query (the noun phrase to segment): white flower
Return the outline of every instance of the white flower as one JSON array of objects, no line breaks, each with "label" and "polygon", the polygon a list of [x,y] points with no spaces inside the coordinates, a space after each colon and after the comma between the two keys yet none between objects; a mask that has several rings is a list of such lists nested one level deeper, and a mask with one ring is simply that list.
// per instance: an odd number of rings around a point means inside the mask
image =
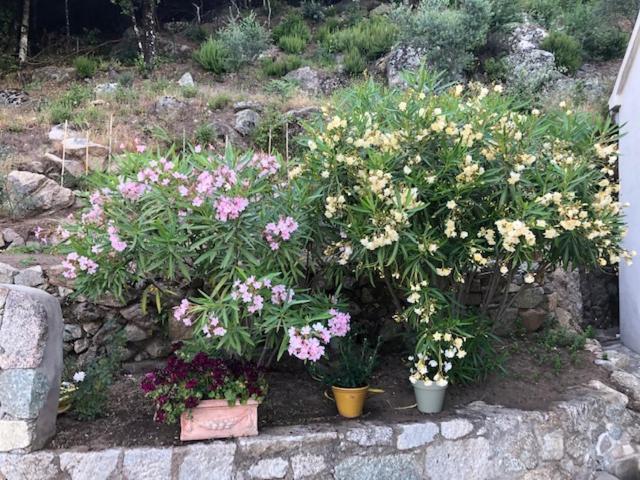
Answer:
[{"label": "white flower", "polygon": [[446,203],[446,207],[451,210],[454,210],[457,206],[456,202],[454,200],[450,200]]},{"label": "white flower", "polygon": [[449,275],[451,273],[452,269],[450,268],[446,268],[442,267],[444,268],[436,268],[436,274],[439,276],[445,277]]},{"label": "white flower", "polygon": [[409,175],[411,172],[412,171],[410,167],[409,166],[405,166],[403,169],[403,172],[407,175]]},{"label": "white flower", "polygon": [[527,273],[524,278],[524,282],[528,284],[530,284],[534,282],[535,280],[534,276],[532,274],[528,273]]},{"label": "white flower", "polygon": [[308,148],[312,151],[316,150],[317,149],[317,145],[313,140],[309,140],[308,143]]},{"label": "white flower", "polygon": [[73,377],[74,382],[78,383],[84,381],[86,375],[84,371],[79,371],[74,374]]},{"label": "white flower", "polygon": [[503,265],[503,266],[500,267],[500,273],[504,275],[509,271],[507,267]]},{"label": "white flower", "polygon": [[398,107],[400,111],[405,111],[407,108],[407,103],[403,101],[399,103]]}]

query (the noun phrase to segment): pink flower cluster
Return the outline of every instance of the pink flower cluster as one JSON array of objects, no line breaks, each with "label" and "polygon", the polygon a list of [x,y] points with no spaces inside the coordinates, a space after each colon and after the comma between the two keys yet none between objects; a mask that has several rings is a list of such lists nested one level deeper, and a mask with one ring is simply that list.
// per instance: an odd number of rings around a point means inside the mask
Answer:
[{"label": "pink flower cluster", "polygon": [[[158,161],[152,160],[154,161],[149,162],[149,166],[138,172],[137,177],[138,182],[142,182],[147,184],[152,183],[152,184],[157,183],[166,186],[170,183],[170,177],[168,174],[174,169],[174,163],[163,158]],[[170,176],[176,178],[175,175],[181,175],[179,174],[174,174]]]},{"label": "pink flower cluster", "polygon": [[250,276],[244,283],[239,280],[236,280],[233,285],[233,290],[230,296],[235,300],[240,300],[245,304],[249,305],[247,309],[249,313],[253,313],[261,311],[264,305],[264,299],[262,295],[260,295],[260,289],[270,286],[270,280],[266,279],[262,281],[256,280],[254,276]]},{"label": "pink flower cluster", "polygon": [[289,338],[289,343],[288,350],[289,354],[305,361],[308,360],[314,362],[318,360],[324,355],[325,349],[325,345],[329,343],[332,337],[342,337],[346,335],[350,329],[350,315],[339,311],[335,309],[331,309],[329,313],[333,316],[328,321],[329,328],[325,327],[322,323],[318,322],[311,326],[307,326],[300,328],[292,327],[288,330]]},{"label": "pink flower cluster", "polygon": [[263,234],[270,246],[272,250],[278,250],[281,241],[286,241],[290,239],[292,234],[298,229],[298,224],[292,217],[280,217],[277,223],[272,222],[267,224],[264,230]]},{"label": "pink flower cluster", "polygon": [[230,197],[222,195],[215,201],[216,214],[216,218],[221,221],[225,222],[231,219],[237,219],[241,213],[245,210],[249,203],[247,199],[243,197]]},{"label": "pink flower cluster", "polygon": [[279,305],[290,302],[293,299],[294,293],[293,289],[288,289],[284,284],[272,285],[271,279],[265,278],[257,281],[253,275],[244,282],[236,280],[233,285],[233,290],[230,296],[235,300],[239,300],[245,304],[249,305],[248,310],[251,313],[260,312],[264,306],[264,296],[269,294],[269,292],[262,292],[261,289],[269,289],[271,294],[271,301],[273,305]]},{"label": "pink flower cluster", "polygon": [[184,325],[188,326],[192,326],[192,320],[190,316],[188,316],[190,307],[191,305],[187,299],[183,299],[180,304],[173,309],[173,318],[177,321],[181,321]]},{"label": "pink flower cluster", "polygon": [[64,269],[63,276],[68,279],[75,279],[77,276],[77,269],[84,271],[91,275],[95,274],[98,268],[98,264],[94,261],[84,256],[80,256],[77,252],[70,252],[62,263]]},{"label": "pink flower cluster", "polygon": [[56,245],[68,239],[72,235],[69,231],[60,225],[59,224],[53,232],[49,231],[50,232],[45,231],[42,227],[38,226],[34,229],[34,235],[36,239],[45,245],[49,244],[52,245]]},{"label": "pink flower cluster", "polygon": [[81,217],[82,221],[86,223],[101,224],[104,222],[104,212],[103,207],[106,200],[106,194],[110,193],[107,191],[96,191],[91,194],[89,199],[91,206],[90,210]]},{"label": "pink flower cluster", "polygon": [[263,177],[273,175],[277,173],[280,167],[276,157],[263,152],[258,152],[253,155],[250,165],[260,170],[258,176]]},{"label": "pink flower cluster", "polygon": [[110,225],[107,230],[109,236],[109,240],[113,249],[118,252],[124,251],[127,247],[127,243],[121,240],[119,236],[119,233],[117,229],[114,225]]},{"label": "pink flower cluster", "polygon": [[271,300],[272,304],[277,305],[288,303],[293,299],[294,293],[293,289],[288,289],[284,284],[278,284],[271,288],[272,295],[271,296]]},{"label": "pink flower cluster", "polygon": [[209,324],[204,325],[202,329],[203,334],[208,338],[212,336],[224,336],[226,333],[226,329],[221,325],[218,317],[213,315],[209,317]]},{"label": "pink flower cluster", "polygon": [[118,189],[123,197],[128,200],[135,201],[139,200],[142,196],[147,190],[148,186],[142,183],[130,181],[126,181],[119,184]]}]

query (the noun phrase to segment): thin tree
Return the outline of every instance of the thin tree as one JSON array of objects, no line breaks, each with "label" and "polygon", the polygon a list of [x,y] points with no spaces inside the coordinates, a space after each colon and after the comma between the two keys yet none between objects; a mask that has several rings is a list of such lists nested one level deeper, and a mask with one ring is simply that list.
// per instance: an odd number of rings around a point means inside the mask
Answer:
[{"label": "thin tree", "polygon": [[156,10],[159,0],[110,0],[115,4],[119,6],[123,14],[130,18],[138,46],[139,53],[142,57],[147,70],[154,69],[157,52],[157,37]]},{"label": "thin tree", "polygon": [[25,63],[27,59],[28,55],[29,43],[29,34],[30,12],[30,0],[23,0],[23,9],[20,33],[20,37],[18,55],[18,60],[21,65]]}]

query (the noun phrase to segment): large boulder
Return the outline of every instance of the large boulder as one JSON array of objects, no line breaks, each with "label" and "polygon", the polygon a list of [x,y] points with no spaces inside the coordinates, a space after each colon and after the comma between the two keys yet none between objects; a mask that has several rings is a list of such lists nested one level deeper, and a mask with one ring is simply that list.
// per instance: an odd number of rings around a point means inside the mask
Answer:
[{"label": "large boulder", "polygon": [[290,72],[285,75],[285,79],[293,81],[297,83],[300,89],[307,93],[313,94],[317,94],[321,92],[322,82],[322,76],[320,72],[307,66],[296,69]]},{"label": "large boulder", "polygon": [[240,111],[235,114],[235,128],[241,135],[246,136],[251,134],[256,128],[260,124],[261,118],[259,114],[253,110],[249,109],[245,109]]},{"label": "large boulder", "polygon": [[63,323],[59,301],[43,291],[27,287],[0,285],[0,452],[24,452],[42,448],[55,432],[61,374],[63,366],[62,351]]},{"label": "large boulder", "polygon": [[424,61],[426,53],[425,49],[417,47],[405,45],[401,45],[395,48],[378,62],[377,67],[380,72],[385,74],[389,87],[405,87],[406,83],[402,77],[403,71],[416,71]]},{"label": "large boulder", "polygon": [[30,172],[14,170],[6,176],[6,193],[9,206],[16,217],[23,218],[36,215],[43,212],[63,209],[72,206],[75,200],[74,193],[69,189],[61,186],[52,180],[40,174]]},{"label": "large boulder", "polygon": [[534,93],[550,82],[563,77],[556,67],[554,54],[540,48],[541,41],[547,36],[547,32],[540,26],[529,23],[523,23],[514,29],[509,39],[509,53],[504,58],[507,68],[507,85],[524,93]]}]

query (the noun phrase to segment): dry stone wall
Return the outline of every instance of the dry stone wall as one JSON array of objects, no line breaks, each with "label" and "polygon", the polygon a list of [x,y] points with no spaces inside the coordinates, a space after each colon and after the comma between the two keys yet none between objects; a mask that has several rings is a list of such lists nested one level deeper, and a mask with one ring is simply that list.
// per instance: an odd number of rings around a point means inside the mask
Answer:
[{"label": "dry stone wall", "polygon": [[421,423],[383,424],[368,422],[346,422],[335,425],[320,425],[263,429],[259,436],[163,448],[114,448],[97,451],[44,451],[26,455],[0,454],[0,478],[14,479],[33,478],[44,480],[63,478],[74,480],[116,479],[157,480],[251,480],[255,479],[318,480],[332,479],[345,480],[433,480],[459,478],[466,479],[577,480],[593,478],[595,472],[609,472],[620,479],[637,478],[638,466],[637,442],[640,428],[637,414],[627,409],[628,397],[594,380],[589,386],[573,390],[569,399],[551,406],[547,412],[512,410],[476,402],[443,418],[426,417]]}]

